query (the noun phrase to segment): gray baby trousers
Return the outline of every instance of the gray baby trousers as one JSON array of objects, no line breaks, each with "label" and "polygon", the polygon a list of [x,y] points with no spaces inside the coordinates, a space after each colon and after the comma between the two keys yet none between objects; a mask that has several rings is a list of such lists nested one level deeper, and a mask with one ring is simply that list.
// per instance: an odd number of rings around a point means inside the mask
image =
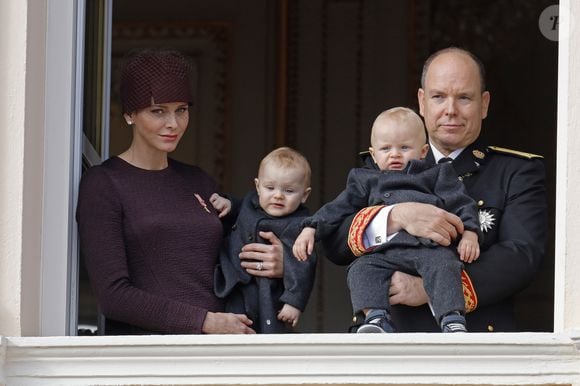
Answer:
[{"label": "gray baby trousers", "polygon": [[463,265],[455,251],[448,247],[437,246],[433,247],[397,247],[384,249],[379,252],[372,253],[358,257],[347,269],[347,282],[350,292],[353,309],[355,313],[364,309],[384,309],[390,311],[390,305],[388,295],[391,277],[394,272],[398,271],[421,276],[423,280],[423,284],[433,309],[434,315],[438,323],[445,314],[454,311],[464,313],[465,305],[461,275]]}]

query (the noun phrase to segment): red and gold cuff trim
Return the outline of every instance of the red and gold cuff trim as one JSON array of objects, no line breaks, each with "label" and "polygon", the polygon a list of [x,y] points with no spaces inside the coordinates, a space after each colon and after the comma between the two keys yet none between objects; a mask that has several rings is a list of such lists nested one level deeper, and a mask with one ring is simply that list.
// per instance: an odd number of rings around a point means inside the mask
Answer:
[{"label": "red and gold cuff trim", "polygon": [[465,301],[465,309],[466,313],[474,311],[477,307],[478,299],[474,288],[470,278],[464,269],[461,276],[463,288],[463,292]]},{"label": "red and gold cuff trim", "polygon": [[365,248],[363,241],[364,233],[369,223],[385,205],[378,205],[364,208],[356,214],[350,226],[348,238],[348,245],[353,254],[358,257],[373,250],[375,248]]}]

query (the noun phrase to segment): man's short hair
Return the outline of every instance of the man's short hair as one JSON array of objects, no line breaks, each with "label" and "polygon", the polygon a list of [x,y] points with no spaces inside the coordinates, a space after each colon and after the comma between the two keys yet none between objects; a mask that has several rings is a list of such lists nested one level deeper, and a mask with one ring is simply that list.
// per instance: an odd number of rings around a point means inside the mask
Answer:
[{"label": "man's short hair", "polygon": [[421,88],[425,88],[425,81],[428,69],[433,60],[442,54],[448,53],[452,52],[459,53],[466,55],[472,59],[477,66],[479,71],[481,87],[481,92],[486,91],[485,74],[485,68],[482,62],[476,55],[469,51],[465,49],[457,47],[452,46],[437,51],[429,56],[424,63],[421,78]]}]

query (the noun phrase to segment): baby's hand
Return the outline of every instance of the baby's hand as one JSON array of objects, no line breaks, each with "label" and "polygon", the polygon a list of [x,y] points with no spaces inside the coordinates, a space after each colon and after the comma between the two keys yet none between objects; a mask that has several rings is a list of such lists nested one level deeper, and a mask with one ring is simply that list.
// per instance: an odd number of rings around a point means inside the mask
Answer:
[{"label": "baby's hand", "polygon": [[478,237],[476,233],[472,231],[465,230],[460,241],[458,245],[458,249],[460,260],[467,263],[470,263],[474,261],[479,257],[480,251],[478,241]]},{"label": "baby's hand", "polygon": [[284,304],[284,305],[278,314],[278,320],[287,323],[291,324],[292,328],[297,326],[301,312],[300,310],[288,304]]},{"label": "baby's hand", "polygon": [[315,238],[315,228],[305,227],[299,235],[295,241],[293,248],[293,253],[296,258],[301,261],[306,261],[312,253],[314,248]]},{"label": "baby's hand", "polygon": [[209,200],[212,205],[216,210],[218,213],[218,217],[221,218],[225,216],[231,211],[231,207],[232,205],[230,200],[223,197],[217,194],[218,193],[214,193],[210,196]]}]

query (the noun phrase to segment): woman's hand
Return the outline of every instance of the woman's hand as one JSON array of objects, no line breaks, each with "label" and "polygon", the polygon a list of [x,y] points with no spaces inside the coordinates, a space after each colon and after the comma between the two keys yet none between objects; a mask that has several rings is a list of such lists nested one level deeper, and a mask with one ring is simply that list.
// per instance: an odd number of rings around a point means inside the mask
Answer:
[{"label": "woman's hand", "polygon": [[245,315],[241,314],[208,312],[204,321],[202,328],[202,332],[206,334],[255,334],[255,331],[250,326],[254,323]]},{"label": "woman's hand", "polygon": [[250,274],[257,277],[278,278],[283,278],[283,248],[282,243],[273,232],[259,232],[259,236],[266,240],[271,244],[256,243],[252,243],[244,245],[239,256],[241,260],[241,266]]}]

